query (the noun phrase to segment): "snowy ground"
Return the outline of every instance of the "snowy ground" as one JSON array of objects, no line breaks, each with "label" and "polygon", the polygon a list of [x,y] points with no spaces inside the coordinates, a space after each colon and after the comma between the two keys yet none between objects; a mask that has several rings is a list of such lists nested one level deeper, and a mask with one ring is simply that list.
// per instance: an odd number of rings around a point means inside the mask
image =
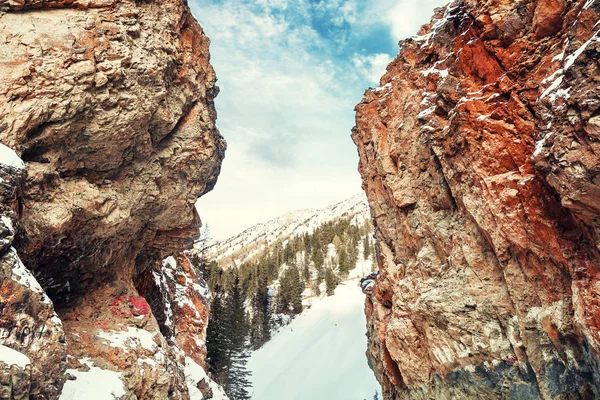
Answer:
[{"label": "snowy ground", "polygon": [[260,349],[253,353],[247,368],[252,372],[253,400],[293,400],[297,399],[334,400],[355,400],[372,399],[376,390],[381,396],[381,389],[367,363],[365,352],[367,347],[364,308],[364,296],[355,277],[370,272],[370,262],[361,262],[350,275],[350,279],[338,286],[334,295],[314,302],[311,308],[305,311],[285,327]]}]

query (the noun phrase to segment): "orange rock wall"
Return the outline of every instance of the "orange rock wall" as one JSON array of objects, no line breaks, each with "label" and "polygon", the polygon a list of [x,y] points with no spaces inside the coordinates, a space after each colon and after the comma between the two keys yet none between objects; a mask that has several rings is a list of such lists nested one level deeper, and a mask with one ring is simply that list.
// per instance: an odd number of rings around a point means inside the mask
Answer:
[{"label": "orange rock wall", "polygon": [[400,54],[388,67],[379,88],[368,90],[358,107],[353,138],[360,152],[359,168],[375,222],[380,276],[366,306],[369,335],[369,357],[387,399],[472,398],[596,398],[600,396],[598,376],[600,289],[598,271],[600,264],[600,165],[599,128],[600,100],[599,38],[600,2],[592,0],[458,0],[437,11],[431,23],[423,27],[418,35],[401,43]]}]

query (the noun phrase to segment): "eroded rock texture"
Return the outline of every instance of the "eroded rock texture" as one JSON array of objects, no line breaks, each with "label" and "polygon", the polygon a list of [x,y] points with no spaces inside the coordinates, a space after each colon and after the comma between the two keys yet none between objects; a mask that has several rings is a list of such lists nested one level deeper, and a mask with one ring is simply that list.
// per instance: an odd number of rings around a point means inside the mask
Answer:
[{"label": "eroded rock texture", "polygon": [[369,335],[369,357],[387,399],[463,398],[560,399],[599,398],[600,390],[598,359],[600,348],[600,117],[600,32],[600,3],[596,0],[459,0],[436,12],[436,17],[415,36],[401,43],[401,50],[382,79],[380,88],[369,90],[357,108],[357,125],[352,135],[360,153],[360,169],[375,221],[380,275],[366,306]]},{"label": "eroded rock texture", "polygon": [[[12,247],[15,236],[14,225],[20,213],[21,189],[26,175],[25,166],[13,151],[0,144],[0,399],[20,399],[57,397],[64,381],[63,375],[66,365],[66,343],[62,323],[56,314],[52,303],[31,273],[24,266],[16,250]],[[35,362],[27,361],[28,367],[19,362],[19,358],[26,358],[25,354],[35,355]]]},{"label": "eroded rock texture", "polygon": [[[1,343],[27,354],[32,362],[32,394],[41,386],[39,398],[56,398],[64,380],[64,370],[99,368],[121,374],[126,399],[188,398],[184,368],[186,354],[162,334],[164,321],[157,321],[147,299],[140,295],[140,277],[153,271],[160,274],[162,259],[187,247],[198,233],[199,219],[194,210],[195,199],[214,187],[226,146],[215,125],[214,98],[218,92],[215,74],[209,62],[209,42],[184,1],[4,1],[0,0],[0,142],[16,151],[26,164],[27,178],[18,189],[19,199],[13,209],[19,220],[10,240],[27,269],[31,271],[52,302],[44,308],[44,292],[24,312],[38,312],[34,330],[45,324],[39,314],[52,316],[52,303],[64,325],[69,358],[65,357],[63,336],[61,351],[44,348],[40,354],[26,336],[17,337],[19,343],[12,341],[10,334],[19,329],[19,321],[3,322]],[[14,285],[5,290],[8,281],[3,279],[2,293],[14,297]],[[46,351],[53,354],[46,359],[39,355]],[[2,248],[7,257],[17,253]],[[43,377],[33,376],[39,370]]]}]

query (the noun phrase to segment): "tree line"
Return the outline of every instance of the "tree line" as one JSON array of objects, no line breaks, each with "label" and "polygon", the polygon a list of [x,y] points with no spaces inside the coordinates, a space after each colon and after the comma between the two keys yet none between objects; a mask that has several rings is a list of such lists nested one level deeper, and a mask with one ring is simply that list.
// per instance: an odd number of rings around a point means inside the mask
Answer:
[{"label": "tree line", "polygon": [[347,277],[349,272],[356,267],[359,257],[369,258],[374,251],[371,237],[372,227],[369,222],[357,225],[350,215],[323,224],[312,232],[294,236],[273,243],[251,259],[236,267],[223,267],[219,262],[206,260],[202,251],[192,254],[192,260],[206,280],[213,295],[211,314],[207,331],[207,360],[212,378],[221,385],[232,400],[250,399],[249,373],[245,368],[250,351],[258,349],[270,339],[274,324],[285,315],[295,316],[303,311],[302,299],[305,292],[317,296],[324,290],[327,295],[332,295],[337,285]]}]

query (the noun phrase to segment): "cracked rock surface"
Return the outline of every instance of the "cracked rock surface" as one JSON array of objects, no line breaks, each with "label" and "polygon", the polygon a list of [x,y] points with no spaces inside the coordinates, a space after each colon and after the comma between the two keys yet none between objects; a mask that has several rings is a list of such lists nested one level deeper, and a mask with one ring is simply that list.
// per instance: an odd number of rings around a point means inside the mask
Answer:
[{"label": "cracked rock surface", "polygon": [[431,23],[422,27],[418,35],[402,42],[399,56],[389,65],[379,88],[368,90],[358,107],[353,138],[360,152],[359,168],[375,222],[380,272],[366,306],[369,341],[368,357],[388,399],[507,399],[590,399],[600,397],[598,357],[600,349],[600,118],[600,64],[600,2],[593,0],[457,0],[438,10]]},{"label": "cracked rock surface", "polygon": [[[143,277],[161,276],[164,258],[189,246],[198,233],[200,220],[193,207],[197,198],[214,187],[227,146],[215,126],[216,75],[209,61],[209,40],[183,0],[149,1],[90,0],[86,1],[0,0],[0,143],[14,150],[26,165],[19,174],[11,169],[13,195],[0,210],[13,221],[12,229],[0,224],[0,273],[8,274],[19,258],[42,292],[22,299],[7,279],[2,280],[0,294],[19,304],[13,312],[3,308],[0,343],[23,353],[30,358],[30,398],[57,399],[68,371],[104,370],[123,381],[123,399],[185,399],[189,397],[184,368],[188,351],[200,351],[195,362],[203,364],[202,350],[208,306],[207,300],[194,302],[201,309],[184,311],[200,318],[188,337],[182,332],[176,339],[187,349],[179,349],[175,340],[165,336],[165,320],[154,315],[164,313],[164,305],[141,296]],[[36,347],[37,336],[13,335],[23,323],[15,320],[18,312],[35,315],[30,323],[35,330],[47,325],[49,338]],[[186,286],[202,285],[202,278],[187,270],[174,277],[187,276]],[[50,326],[55,308],[58,315],[55,329]]]}]

